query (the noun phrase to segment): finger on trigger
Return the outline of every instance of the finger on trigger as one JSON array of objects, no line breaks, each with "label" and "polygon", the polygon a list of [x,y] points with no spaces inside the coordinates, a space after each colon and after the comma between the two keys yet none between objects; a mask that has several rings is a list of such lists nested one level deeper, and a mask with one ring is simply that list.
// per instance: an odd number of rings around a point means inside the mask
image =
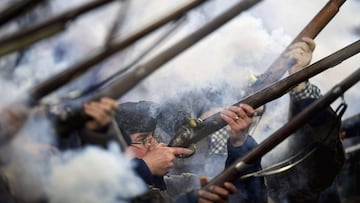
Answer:
[{"label": "finger on trigger", "polygon": [[180,154],[185,155],[191,155],[193,152],[194,151],[186,148],[176,147],[172,147],[173,151],[175,155],[182,155]]},{"label": "finger on trigger", "polygon": [[165,147],[168,146],[164,143],[160,143],[159,142],[158,147]]}]

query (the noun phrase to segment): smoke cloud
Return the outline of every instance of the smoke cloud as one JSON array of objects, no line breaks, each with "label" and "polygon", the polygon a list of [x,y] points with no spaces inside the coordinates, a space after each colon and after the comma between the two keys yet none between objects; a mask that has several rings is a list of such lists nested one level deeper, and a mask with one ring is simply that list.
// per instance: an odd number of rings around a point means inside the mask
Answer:
[{"label": "smoke cloud", "polygon": [[[247,85],[252,74],[261,74],[326,3],[327,1],[266,0],[231,21],[183,53],[166,64],[118,100],[122,102],[146,100],[162,103],[180,98],[184,98],[184,94],[192,90],[210,89],[219,94],[212,97],[200,98],[196,102],[200,104],[222,98],[216,104],[223,107],[233,104],[241,99],[243,87]],[[128,159],[120,154],[97,148],[88,148],[81,151],[70,151],[60,155],[48,165],[43,162],[20,162],[23,169],[29,173],[33,183],[26,190],[36,185],[40,188],[37,196],[50,195],[53,202],[95,202],[98,197],[102,197],[101,202],[116,202],[142,192],[143,188],[134,187],[140,185],[140,180],[131,173],[131,165]],[[116,2],[84,15],[68,24],[67,30],[55,36],[37,43],[22,53],[11,54],[0,59],[0,87],[2,91],[1,104],[6,104],[27,96],[28,89],[39,82],[96,52],[103,45],[109,29],[116,18],[117,11],[123,5]],[[360,0],[346,1],[337,15],[326,27],[315,40],[317,45],[313,57],[314,62],[359,39]],[[165,25],[165,29],[161,29],[103,63],[77,81],[50,95],[56,97],[74,90],[82,89],[114,73],[129,63],[164,32],[169,27]],[[125,23],[115,36],[119,40],[171,10],[188,1],[148,1],[132,0]],[[237,1],[226,1],[214,0],[197,10],[190,12],[182,26],[166,42],[161,44],[139,63],[144,62],[207,22]],[[286,122],[288,97],[285,96],[268,104],[267,112],[254,132],[254,137],[259,143]],[[309,80],[319,86],[324,93],[359,67],[360,56],[358,55],[335,67]],[[33,142],[50,145],[54,144],[54,131],[47,121],[34,123],[26,125],[20,134]],[[33,14],[36,22],[91,0],[62,1],[53,0]],[[360,85],[358,84],[344,94],[349,107],[344,116],[348,117],[359,112]],[[23,28],[16,20],[0,29],[2,34]],[[263,158],[264,165],[270,163],[275,153],[271,153]],[[13,141],[14,149],[19,149],[23,142]],[[4,7],[12,1],[0,1],[0,8]],[[285,142],[275,150],[286,147]],[[332,105],[337,106],[339,101]]]},{"label": "smoke cloud", "polygon": [[52,203],[73,202],[77,202],[81,203],[90,202],[94,203],[101,202],[113,203],[118,202],[128,202],[130,198],[138,195],[146,189],[145,185],[140,178],[137,177],[132,169],[131,162],[121,154],[108,152],[94,147],[89,147],[79,152],[75,152],[69,151],[64,153],[61,160],[55,160],[51,166],[49,176],[50,176],[46,190]]}]

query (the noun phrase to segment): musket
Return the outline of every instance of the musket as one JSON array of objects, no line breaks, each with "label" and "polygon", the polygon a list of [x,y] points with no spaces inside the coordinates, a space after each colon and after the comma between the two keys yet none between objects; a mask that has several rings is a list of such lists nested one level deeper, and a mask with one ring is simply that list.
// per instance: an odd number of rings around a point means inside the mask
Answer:
[{"label": "musket", "polygon": [[37,101],[44,96],[48,94],[63,85],[62,84],[70,82],[78,78],[78,76],[82,74],[87,71],[95,65],[103,61],[114,54],[120,51],[129,46],[138,40],[154,31],[167,23],[180,17],[186,14],[190,10],[200,5],[207,0],[196,0],[189,3],[178,8],[174,11],[137,31],[121,40],[113,43],[105,47],[97,53],[78,63],[72,66],[48,79],[41,84],[37,85],[37,87],[32,89],[31,93],[33,100]]},{"label": "musket", "polygon": [[[303,69],[269,86],[264,88],[232,105],[237,106],[241,103],[245,103],[251,106],[255,109],[267,103],[280,97],[288,92],[291,88],[300,83],[328,69],[337,65],[352,56],[360,52],[360,40],[359,40],[351,44],[318,61]],[[170,141],[169,146],[183,147],[187,147],[197,142],[227,125],[227,123],[221,118],[220,113],[216,113],[202,121],[197,121],[194,126],[189,126],[187,129]]]},{"label": "musket", "polygon": [[[102,97],[108,97],[116,99],[123,95],[146,77],[152,73],[163,65],[200,40],[223,25],[242,12],[262,1],[260,0],[243,0],[228,9],[203,26],[177,42],[168,48],[162,51],[146,62],[131,69],[130,71],[123,73],[122,77],[118,79],[97,94],[93,95],[88,101],[92,101],[100,99]],[[67,107],[67,110],[63,112],[59,112],[57,116],[58,127],[57,131],[61,134],[65,134],[70,130],[79,128],[87,119],[82,110],[82,106],[74,106],[72,107]]]},{"label": "musket", "polygon": [[[290,67],[294,64],[294,60],[288,57],[284,56],[290,46],[294,43],[299,41],[303,37],[315,38],[320,32],[331,20],[336,14],[341,6],[346,0],[330,0],[315,16],[295,38],[292,42],[275,61],[255,82],[245,89],[245,96],[247,96],[273,83],[281,78]],[[207,135],[202,133],[209,132],[215,132],[214,129],[219,129],[225,126],[225,121],[218,121],[219,117],[215,115],[214,117],[215,119],[208,122],[202,124],[199,130],[194,130],[195,135],[192,135],[192,130],[187,126],[182,126],[182,128],[177,131],[175,136],[171,140],[169,144],[171,146],[189,146],[191,141],[186,139],[190,139],[194,141],[198,141]],[[197,139],[192,139],[195,137]],[[214,121],[214,124],[211,123]]]},{"label": "musket", "polygon": [[293,40],[285,49],[280,55],[267,69],[264,73],[260,75],[258,79],[247,89],[244,91],[248,94],[256,91],[280,79],[286,72],[290,68],[291,68],[294,61],[285,56],[285,54],[288,50],[291,45],[301,40],[302,37],[308,37],[314,39],[333,18],[338,12],[340,8],[346,0],[330,0],[315,16],[303,29]]},{"label": "musket", "polygon": [[28,46],[43,39],[54,35],[64,30],[68,24],[69,21],[73,20],[79,16],[85,13],[114,1],[115,0],[96,0],[62,13],[56,16],[22,29],[14,33],[10,33],[0,39],[0,57],[20,49],[23,49]]},{"label": "musket", "polygon": [[25,12],[32,9],[33,8],[39,4],[45,1],[46,0],[23,0],[21,1],[2,9],[0,12],[0,26],[4,25],[5,24],[14,18],[21,15]]},{"label": "musket", "polygon": [[[169,15],[153,23],[123,40],[109,46],[93,57],[67,69],[53,76],[33,87],[29,91],[29,95],[21,101],[14,105],[3,107],[0,112],[0,118],[10,117],[6,115],[14,115],[17,119],[12,120],[19,120],[19,123],[23,124],[27,117],[22,113],[19,117],[12,112],[16,111],[17,106],[23,108],[31,108],[37,105],[43,97],[54,91],[65,84],[72,81],[88,70],[93,65],[98,63],[120,50],[128,46],[137,40],[155,30],[170,21],[178,18],[185,14],[189,10],[201,4],[204,0],[197,0],[185,5]],[[15,135],[20,128],[8,130],[7,126],[12,125],[6,121],[12,119],[0,119],[0,145],[9,142]],[[95,1],[97,5],[101,2],[104,3],[107,1]],[[83,6],[80,10],[86,10]],[[95,3],[93,3],[91,7],[95,6]],[[86,8],[90,7],[88,4]],[[21,120],[17,118],[22,118]]]},{"label": "musket", "polygon": [[211,180],[208,184],[203,187],[203,189],[208,189],[212,185],[217,185],[222,186],[224,182],[232,182],[237,179],[239,174],[243,172],[257,160],[263,156],[288,137],[308,121],[311,116],[319,112],[327,107],[339,97],[343,95],[347,90],[357,83],[360,79],[360,68],[359,68],[345,79],[336,85],[329,91],[326,94],[315,101],[292,119],[272,134],[257,146],[241,158],[237,160],[217,176]]}]

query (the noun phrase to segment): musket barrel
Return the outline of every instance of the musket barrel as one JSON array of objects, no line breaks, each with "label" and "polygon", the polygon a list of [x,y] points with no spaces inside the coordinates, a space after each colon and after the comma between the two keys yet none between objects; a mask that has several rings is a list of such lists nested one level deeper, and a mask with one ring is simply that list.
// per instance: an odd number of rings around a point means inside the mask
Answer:
[{"label": "musket barrel", "polygon": [[[267,87],[262,89],[251,95],[232,105],[238,106],[241,103],[245,103],[251,106],[255,109],[267,103],[280,97],[285,94],[294,86],[324,71],[328,69],[337,65],[343,61],[359,53],[360,51],[360,40],[355,42],[320,60],[309,66]],[[197,142],[227,125],[227,123],[220,117],[220,113],[217,113],[204,120],[200,126],[193,129],[193,135],[190,139],[186,140],[177,140],[177,142],[171,143],[170,146],[178,146],[187,147],[192,144]]]},{"label": "musket barrel", "polygon": [[[256,82],[249,86],[249,88],[245,89],[245,96],[250,95],[280,79],[285,73],[288,69],[292,67],[294,63],[293,59],[288,58],[284,54],[293,43],[297,41],[303,37],[309,37],[314,38],[330,21],[334,17],[345,0],[330,0],[305,27],[298,35],[293,41],[275,61],[259,78]],[[181,133],[178,134],[173,137],[169,144],[171,146],[181,146],[186,147],[201,140],[203,138],[220,129],[226,125],[225,121],[221,119],[220,114],[218,113],[206,119],[200,126],[194,129],[193,137],[192,135],[190,139],[183,140]],[[264,97],[269,94],[264,93],[265,96],[258,97],[249,97],[241,101],[243,103],[251,104],[254,109],[262,105],[271,100],[278,98],[277,94],[278,95],[282,95],[285,93],[278,92],[273,94],[268,98]],[[275,88],[279,89],[280,85]],[[265,90],[269,91],[270,87]],[[299,83],[304,80],[300,80]],[[188,135],[183,137],[189,137]]]},{"label": "musket barrel", "polygon": [[[262,0],[245,0],[238,3],[202,27],[176,43],[170,47],[155,56],[147,62],[134,68],[130,71],[123,74],[121,78],[114,82],[108,87],[92,97],[90,100],[96,100],[102,97],[110,97],[116,99],[120,97],[132,88],[139,82],[183,51],[190,47],[197,42],[242,12],[250,8],[260,2]],[[66,127],[65,126],[73,124],[75,122],[66,122],[66,120],[73,120],[73,116],[74,117],[78,118],[78,123],[82,123],[80,119],[83,119],[83,114],[81,108],[74,108],[68,115],[70,116],[65,116],[62,120],[68,124],[63,125],[61,120],[60,122],[60,126]],[[68,131],[65,128],[64,131]]]},{"label": "musket barrel", "polygon": [[189,35],[185,37],[167,49],[163,51],[157,55],[147,62],[134,68],[135,70],[124,74],[124,76],[116,84],[99,94],[97,97],[98,98],[111,95],[111,97],[118,98],[124,94],[128,91],[147,76],[172,59],[181,53],[185,50],[193,45],[220,27],[242,12],[250,8],[258,3],[263,0],[245,0],[240,2],[218,16],[210,22],[205,25]]},{"label": "musket barrel", "polygon": [[294,39],[285,49],[280,55],[267,69],[255,83],[251,85],[249,89],[245,91],[249,93],[254,92],[280,79],[285,73],[288,69],[292,67],[293,61],[284,55],[292,44],[301,40],[302,37],[308,37],[314,39],[333,18],[338,12],[340,8],[346,0],[330,0],[315,16],[302,30]]},{"label": "musket barrel", "polygon": [[[182,16],[188,11],[206,1],[207,0],[195,0],[179,8],[169,15],[151,24],[150,25],[119,42],[112,44],[92,58],[84,61],[69,68],[64,71],[49,78],[31,89],[26,101],[20,102],[27,107],[30,108],[38,104],[39,101],[45,96],[67,83],[77,78],[86,71],[96,64],[99,63],[116,52],[128,46],[140,38],[148,34],[163,25]],[[53,34],[57,32],[57,30],[61,30],[67,20],[74,18],[84,12],[110,2],[114,0],[98,0],[64,13],[54,18],[32,27],[29,32],[32,33],[36,33],[38,29],[43,29],[49,34]],[[87,119],[83,112],[78,109],[74,112],[75,116],[73,121],[66,124],[75,128],[82,126]],[[15,133],[2,131],[2,126],[11,125],[7,122],[0,122],[0,140],[8,141],[7,137],[13,137]],[[7,43],[5,39],[0,39],[0,43]],[[79,119],[80,125],[76,124],[76,119]],[[25,32],[21,32],[19,35],[23,36]],[[61,118],[56,120],[64,121]],[[50,26],[50,31],[46,29]],[[43,36],[38,39],[44,38],[46,36]],[[10,38],[8,39],[14,40],[14,38]]]},{"label": "musket barrel", "polygon": [[211,180],[208,184],[203,187],[203,189],[208,189],[212,185],[217,185],[222,186],[224,182],[232,182],[236,180],[237,174],[243,173],[245,169],[267,153],[289,136],[308,121],[311,116],[327,107],[339,97],[343,95],[347,90],[357,83],[360,79],[360,68],[359,68],[345,79],[335,86],[323,96],[318,99],[297,115],[291,120],[276,131],[243,157],[239,159],[217,176]]},{"label": "musket barrel", "polygon": [[23,0],[19,2],[16,2],[15,4],[1,10],[0,13],[0,26],[1,26],[5,24],[14,18],[18,16],[23,14],[26,11],[31,9],[37,5],[45,1],[46,0]]},{"label": "musket barrel", "polygon": [[70,10],[51,18],[20,30],[19,32],[11,33],[0,39],[0,56],[3,56],[17,50],[22,49],[30,45],[43,39],[51,36],[65,29],[68,21],[72,20],[86,12],[87,12],[114,1],[115,0],[96,0],[86,4]]},{"label": "musket barrel", "polygon": [[65,84],[76,79],[85,72],[95,65],[101,62],[112,55],[121,50],[127,47],[135,42],[141,38],[149,34],[167,23],[180,17],[190,10],[202,4],[205,0],[196,0],[181,7],[177,9],[170,14],[152,23],[138,31],[132,34],[120,41],[112,44],[99,51],[98,53],[68,68],[64,71],[51,77],[45,81],[35,87],[31,91],[31,96],[35,102],[36,101]]},{"label": "musket barrel", "polygon": [[341,6],[345,3],[346,0],[330,0],[317,14],[310,22],[298,35],[293,41],[291,44],[298,41],[303,37],[315,38],[320,32],[331,20],[338,12],[339,11]]}]

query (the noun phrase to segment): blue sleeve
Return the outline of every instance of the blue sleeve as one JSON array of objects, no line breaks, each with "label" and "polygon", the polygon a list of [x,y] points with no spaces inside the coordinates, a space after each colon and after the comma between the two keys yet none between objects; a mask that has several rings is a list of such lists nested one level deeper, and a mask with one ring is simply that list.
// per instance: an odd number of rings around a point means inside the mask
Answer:
[{"label": "blue sleeve", "polygon": [[[257,144],[253,137],[249,135],[243,145],[236,147],[234,147],[231,143],[229,139],[227,141],[228,156],[225,165],[225,167],[227,167],[233,163],[233,162],[239,158],[243,157],[245,155],[250,151],[257,146]],[[256,163],[259,164],[260,164],[260,160]]]},{"label": "blue sleeve", "polygon": [[[263,177],[252,177],[242,180],[235,181],[234,183],[237,188],[239,194],[245,199],[251,202],[265,202],[266,198],[266,189]],[[227,142],[228,152],[228,157],[224,166],[227,167],[233,163],[238,159],[244,156],[250,151],[257,146],[257,144],[253,137],[249,135],[244,144],[235,148],[231,143],[229,138]],[[261,170],[261,158],[259,158],[254,165],[248,168],[247,170],[240,174],[240,176],[248,173],[256,171]]]},{"label": "blue sleeve", "polygon": [[153,180],[152,175],[150,170],[144,161],[144,160],[136,158],[132,159],[132,160],[135,164],[135,170],[138,175],[142,178],[147,185],[153,185]]},{"label": "blue sleeve", "polygon": [[132,161],[135,163],[135,170],[136,172],[145,183],[150,186],[150,185],[160,189],[161,190],[165,190],[167,189],[166,186],[163,176],[158,176],[152,175],[151,171],[150,170],[146,164],[143,159],[134,158]]}]

